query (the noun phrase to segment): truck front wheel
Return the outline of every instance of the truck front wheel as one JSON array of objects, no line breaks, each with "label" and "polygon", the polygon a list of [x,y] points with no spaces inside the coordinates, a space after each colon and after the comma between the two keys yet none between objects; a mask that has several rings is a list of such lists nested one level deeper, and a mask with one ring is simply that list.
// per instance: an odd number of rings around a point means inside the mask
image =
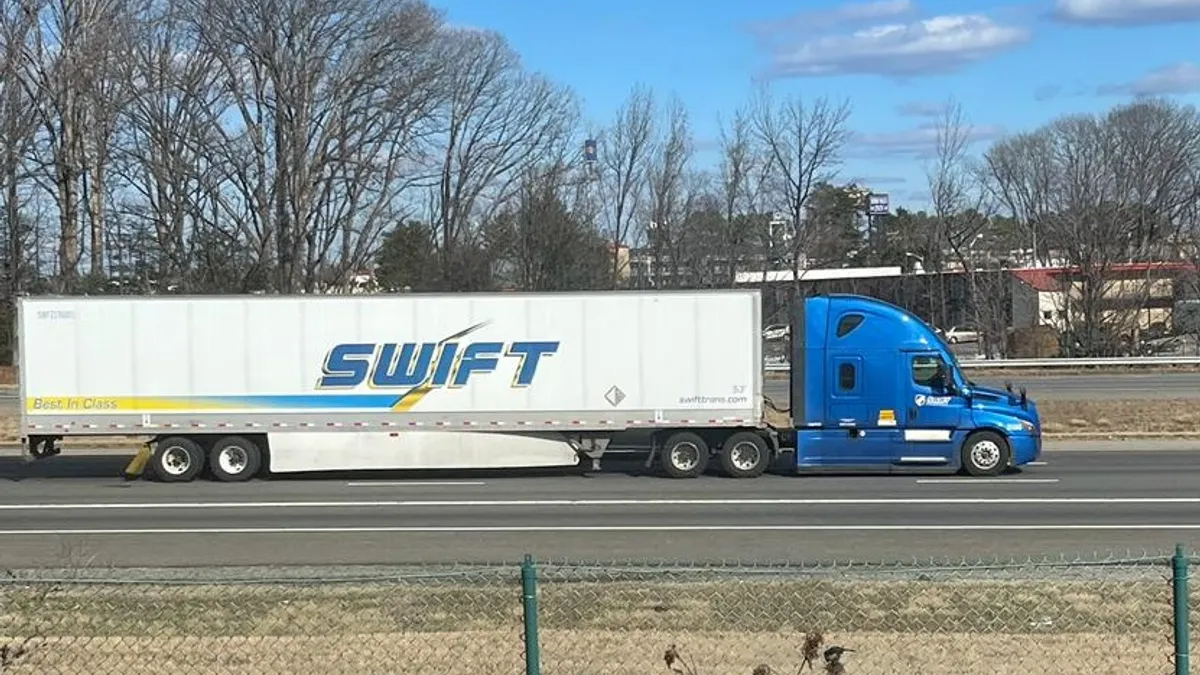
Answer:
[{"label": "truck front wheel", "polygon": [[151,462],[154,477],[163,482],[187,482],[192,480],[204,469],[205,457],[202,448],[193,440],[180,436],[167,437],[157,441]]},{"label": "truck front wheel", "polygon": [[968,474],[972,476],[996,476],[1003,472],[1010,462],[1010,449],[1005,439],[998,434],[990,431],[982,431],[970,435],[965,442],[961,451],[961,464]]},{"label": "truck front wheel", "polygon": [[706,470],[710,453],[710,448],[703,438],[693,432],[680,432],[671,435],[665,443],[660,452],[663,467],[668,476],[675,478],[693,478],[702,475]]}]

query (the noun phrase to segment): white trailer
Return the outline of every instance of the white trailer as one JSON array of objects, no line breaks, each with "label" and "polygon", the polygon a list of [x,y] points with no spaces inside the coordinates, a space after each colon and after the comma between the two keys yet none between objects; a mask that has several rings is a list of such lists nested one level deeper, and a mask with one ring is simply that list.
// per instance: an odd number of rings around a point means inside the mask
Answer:
[{"label": "white trailer", "polygon": [[651,429],[652,449],[669,475],[683,478],[704,472],[711,449],[731,476],[756,476],[766,468],[779,443],[763,429],[760,294],[752,291],[337,296],[37,297],[18,299],[17,331],[23,444],[35,458],[58,454],[64,437],[129,435],[148,437],[149,469],[162,481],[189,481],[204,473],[225,481],[247,480],[267,468],[271,473],[381,469],[456,469],[573,466],[586,456],[595,465],[613,438],[626,432]]}]

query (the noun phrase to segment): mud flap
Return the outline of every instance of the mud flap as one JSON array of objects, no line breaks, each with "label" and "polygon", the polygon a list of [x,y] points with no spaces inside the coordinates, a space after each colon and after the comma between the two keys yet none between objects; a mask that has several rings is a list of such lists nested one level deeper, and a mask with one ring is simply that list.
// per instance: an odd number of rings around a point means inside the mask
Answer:
[{"label": "mud flap", "polygon": [[147,441],[131,460],[124,470],[124,476],[125,480],[133,480],[141,476],[152,455],[152,444]]}]

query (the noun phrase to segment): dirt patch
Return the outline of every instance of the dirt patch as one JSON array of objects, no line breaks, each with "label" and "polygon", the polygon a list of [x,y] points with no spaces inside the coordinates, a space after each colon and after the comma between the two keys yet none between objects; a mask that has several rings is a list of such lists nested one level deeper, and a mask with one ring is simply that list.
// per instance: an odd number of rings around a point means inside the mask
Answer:
[{"label": "dirt patch", "polygon": [[[1083,578],[1058,580],[967,581],[965,569],[954,581],[739,580],[723,582],[669,583],[674,574],[664,571],[642,582],[543,582],[538,599],[543,673],[640,674],[665,670],[663,651],[672,643],[702,672],[746,673],[765,662],[778,673],[794,670],[805,630],[823,630],[827,643],[854,649],[846,668],[852,673],[1055,673],[1136,672],[1171,655],[1165,624],[1171,613],[1170,591],[1150,569],[1121,581],[1083,573]],[[422,588],[414,584],[295,585],[290,587],[221,585],[173,586],[139,584],[70,586],[47,593],[44,587],[0,586],[0,637],[0,643],[24,645],[25,653],[6,673],[261,673],[517,673],[523,664],[520,588],[513,582]]]},{"label": "dirt patch", "polygon": [[1044,432],[1048,434],[1061,434],[1077,432],[1123,432],[1169,434],[1200,434],[1200,402],[1193,399],[1167,399],[1163,400],[1119,401],[1102,400],[1090,401],[1069,401],[1049,400],[1037,403],[1044,420]]},{"label": "dirt patch", "polygon": [[[1200,435],[1200,401],[1193,399],[1158,399],[1152,400],[1114,401],[1107,400],[1075,401],[1048,400],[1037,402],[1043,421],[1043,432],[1049,437],[1090,436],[1109,434],[1159,435],[1183,436]],[[785,426],[789,423],[787,415],[768,409],[767,419],[772,425]]]}]

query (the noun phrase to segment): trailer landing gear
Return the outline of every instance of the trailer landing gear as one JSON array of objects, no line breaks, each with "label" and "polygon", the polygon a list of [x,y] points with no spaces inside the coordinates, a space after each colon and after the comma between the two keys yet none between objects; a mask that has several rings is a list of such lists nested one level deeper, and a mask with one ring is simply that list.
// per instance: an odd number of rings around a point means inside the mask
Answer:
[{"label": "trailer landing gear", "polygon": [[139,478],[142,474],[153,453],[153,446],[151,442],[145,442],[126,467],[124,471],[123,476],[126,481],[130,481]]}]

